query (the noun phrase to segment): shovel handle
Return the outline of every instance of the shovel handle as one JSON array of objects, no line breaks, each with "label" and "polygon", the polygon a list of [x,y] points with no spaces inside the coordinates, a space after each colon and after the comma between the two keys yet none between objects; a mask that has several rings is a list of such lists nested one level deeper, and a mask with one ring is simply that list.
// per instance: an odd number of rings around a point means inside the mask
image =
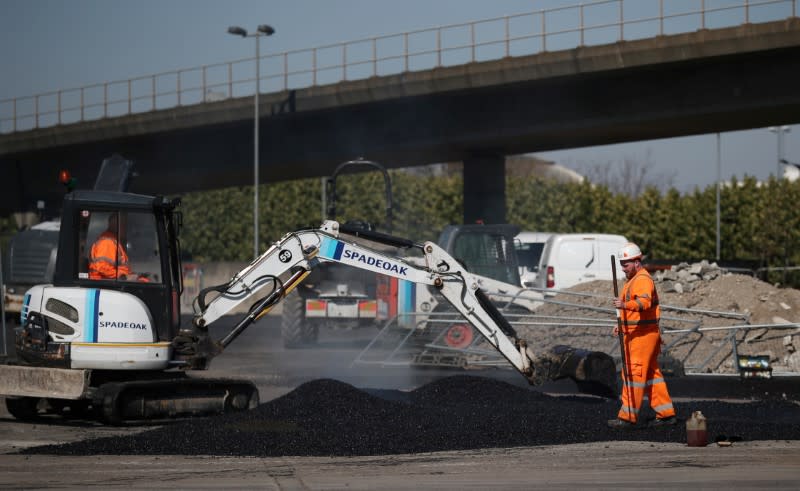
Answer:
[{"label": "shovel handle", "polygon": [[[622,368],[627,377],[627,365],[626,354],[624,346],[624,336],[622,327],[622,318],[621,320],[619,309],[615,309],[616,313],[618,333],[618,337],[620,346],[620,351],[622,363]],[[614,297],[619,299],[619,295],[617,279],[617,272],[615,256],[611,254],[611,264],[613,283]]]}]

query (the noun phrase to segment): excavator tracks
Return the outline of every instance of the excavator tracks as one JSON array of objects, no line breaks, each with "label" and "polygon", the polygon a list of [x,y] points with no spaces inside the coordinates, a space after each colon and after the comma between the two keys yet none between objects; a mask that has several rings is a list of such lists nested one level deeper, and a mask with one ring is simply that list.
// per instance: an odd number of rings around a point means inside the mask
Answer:
[{"label": "excavator tracks", "polygon": [[11,415],[22,421],[35,421],[47,416],[55,415],[68,419],[91,419],[110,425],[119,425],[139,421],[154,421],[178,418],[199,417],[252,409],[259,405],[259,394],[255,385],[248,381],[228,379],[182,378],[108,382],[92,389],[90,399],[64,399],[37,397],[6,397],[6,407]]},{"label": "excavator tracks", "polygon": [[93,397],[93,402],[100,420],[106,424],[119,425],[127,421],[164,419],[186,417],[204,416],[236,411],[243,411],[254,408],[259,404],[259,396],[257,388],[252,382],[238,380],[197,378],[193,379],[184,378],[173,380],[115,382],[105,384],[98,388]]}]

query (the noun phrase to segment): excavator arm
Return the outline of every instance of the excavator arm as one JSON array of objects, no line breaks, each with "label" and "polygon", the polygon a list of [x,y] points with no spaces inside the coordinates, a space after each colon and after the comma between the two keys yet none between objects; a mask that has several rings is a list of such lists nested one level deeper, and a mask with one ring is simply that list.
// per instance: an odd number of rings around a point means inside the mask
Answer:
[{"label": "excavator arm", "polygon": [[[580,382],[593,382],[615,393],[616,372],[613,360],[607,354],[562,347],[543,353],[536,353],[500,313],[481,286],[490,280],[469,272],[442,248],[430,241],[423,244],[371,231],[348,230],[335,221],[325,221],[320,228],[293,232],[286,235],[224,285],[203,289],[195,300],[195,313],[192,332],[183,331],[176,339],[175,350],[184,355],[184,360],[191,368],[203,368],[251,324],[264,315],[299,284],[321,262],[336,262],[413,282],[433,286],[513,366],[532,383],[538,385],[547,380],[569,377]],[[207,326],[245,302],[253,302],[247,314],[220,341],[211,341],[207,334]],[[419,248],[423,260],[410,262],[344,238],[342,234],[366,239],[372,242],[403,248]],[[207,302],[206,297],[215,293],[214,297]]]}]

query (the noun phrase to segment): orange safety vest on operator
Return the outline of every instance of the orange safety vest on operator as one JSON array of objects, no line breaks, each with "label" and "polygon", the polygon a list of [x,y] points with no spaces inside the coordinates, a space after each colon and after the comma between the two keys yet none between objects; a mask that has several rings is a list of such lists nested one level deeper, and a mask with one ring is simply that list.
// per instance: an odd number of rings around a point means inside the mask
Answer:
[{"label": "orange safety vest on operator", "polygon": [[91,259],[89,265],[89,275],[90,279],[113,279],[132,274],[128,265],[128,257],[126,252],[118,243],[114,234],[109,231],[105,231],[98,238],[91,248]]},{"label": "orange safety vest on operator", "polygon": [[622,313],[623,329],[626,333],[636,330],[646,330],[657,329],[660,317],[660,309],[658,295],[652,277],[646,269],[642,268],[630,280],[625,283],[621,297],[624,303],[624,309]]}]

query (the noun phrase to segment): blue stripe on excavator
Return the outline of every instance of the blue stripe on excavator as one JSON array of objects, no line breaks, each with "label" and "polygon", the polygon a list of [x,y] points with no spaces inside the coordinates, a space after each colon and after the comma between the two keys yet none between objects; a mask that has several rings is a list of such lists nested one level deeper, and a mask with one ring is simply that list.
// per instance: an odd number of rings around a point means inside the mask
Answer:
[{"label": "blue stripe on excavator", "polygon": [[344,247],[344,243],[337,240],[326,237],[323,237],[322,243],[320,247],[319,255],[322,257],[327,259],[340,260]]},{"label": "blue stripe on excavator", "polygon": [[84,342],[91,343],[97,343],[99,312],[99,297],[100,291],[97,289],[91,289],[87,291],[85,309]]}]

